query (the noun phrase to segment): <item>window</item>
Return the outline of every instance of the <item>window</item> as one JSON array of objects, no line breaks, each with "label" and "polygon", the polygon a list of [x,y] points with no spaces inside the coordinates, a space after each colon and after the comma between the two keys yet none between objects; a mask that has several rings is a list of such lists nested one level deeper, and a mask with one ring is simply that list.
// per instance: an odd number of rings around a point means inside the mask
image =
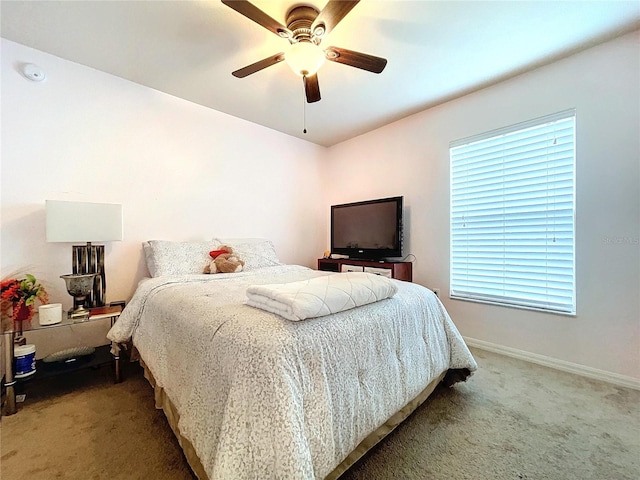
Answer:
[{"label": "window", "polygon": [[450,148],[451,170],[451,297],[570,314],[575,314],[574,215],[575,205],[575,111],[571,110],[451,143]]}]

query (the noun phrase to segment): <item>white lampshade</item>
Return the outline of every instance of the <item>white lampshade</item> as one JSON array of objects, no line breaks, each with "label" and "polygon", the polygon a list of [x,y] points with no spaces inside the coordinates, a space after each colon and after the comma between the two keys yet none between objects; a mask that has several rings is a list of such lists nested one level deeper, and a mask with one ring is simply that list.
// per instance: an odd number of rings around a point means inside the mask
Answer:
[{"label": "white lampshade", "polygon": [[111,204],[46,200],[46,242],[95,242],[118,241],[123,240],[123,227],[122,204]]},{"label": "white lampshade", "polygon": [[294,72],[298,75],[303,76],[307,76],[315,74],[325,61],[325,55],[322,49],[318,46],[308,41],[300,41],[291,45],[285,55],[285,60]]}]

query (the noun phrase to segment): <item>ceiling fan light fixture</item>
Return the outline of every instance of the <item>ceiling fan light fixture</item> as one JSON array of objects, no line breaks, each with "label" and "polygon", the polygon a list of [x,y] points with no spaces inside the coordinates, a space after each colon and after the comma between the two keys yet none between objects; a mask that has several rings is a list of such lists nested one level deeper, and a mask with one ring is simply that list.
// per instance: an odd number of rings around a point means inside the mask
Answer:
[{"label": "ceiling fan light fixture", "polygon": [[302,76],[309,76],[315,74],[323,64],[325,60],[325,56],[323,51],[320,47],[309,41],[299,41],[291,45],[285,55],[285,60],[295,74]]}]

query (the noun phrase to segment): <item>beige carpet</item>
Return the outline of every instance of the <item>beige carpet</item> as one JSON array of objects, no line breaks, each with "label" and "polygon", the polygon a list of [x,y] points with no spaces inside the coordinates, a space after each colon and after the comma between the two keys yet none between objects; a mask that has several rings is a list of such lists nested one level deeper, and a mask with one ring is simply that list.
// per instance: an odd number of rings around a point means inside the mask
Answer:
[{"label": "beige carpet", "polygon": [[[640,480],[640,392],[590,380],[475,349],[480,369],[470,380],[451,389],[438,388],[430,399],[394,432],[342,477],[346,480],[365,479],[425,479],[434,480],[471,479]],[[1,418],[1,470],[3,480],[100,479],[194,479],[162,412],[154,409],[152,391],[136,364],[127,365],[124,383],[113,385],[108,368],[72,375],[58,381],[28,385],[26,401],[16,415]]]}]

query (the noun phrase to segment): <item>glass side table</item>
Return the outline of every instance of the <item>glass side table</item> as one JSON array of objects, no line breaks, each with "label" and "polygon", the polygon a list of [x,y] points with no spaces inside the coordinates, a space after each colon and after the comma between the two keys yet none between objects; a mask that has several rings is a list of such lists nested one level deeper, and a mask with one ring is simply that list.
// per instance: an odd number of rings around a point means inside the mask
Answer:
[{"label": "glass side table", "polygon": [[[5,381],[4,385],[6,394],[5,404],[3,410],[3,415],[11,415],[17,412],[15,387],[18,380],[14,374],[14,348],[20,340],[18,336],[20,332],[13,329],[12,322],[8,321],[6,327],[3,322],[2,329],[5,357]],[[31,320],[22,322],[22,333],[33,331],[40,331],[90,323],[109,318],[112,326],[119,317],[122,311],[122,306],[115,307],[99,307],[92,309],[89,317],[83,319],[69,318],[66,311],[62,311],[63,321],[52,325],[40,325],[37,312]],[[115,373],[114,377],[115,383],[121,382],[119,346],[111,342],[110,355],[114,364]]]}]

